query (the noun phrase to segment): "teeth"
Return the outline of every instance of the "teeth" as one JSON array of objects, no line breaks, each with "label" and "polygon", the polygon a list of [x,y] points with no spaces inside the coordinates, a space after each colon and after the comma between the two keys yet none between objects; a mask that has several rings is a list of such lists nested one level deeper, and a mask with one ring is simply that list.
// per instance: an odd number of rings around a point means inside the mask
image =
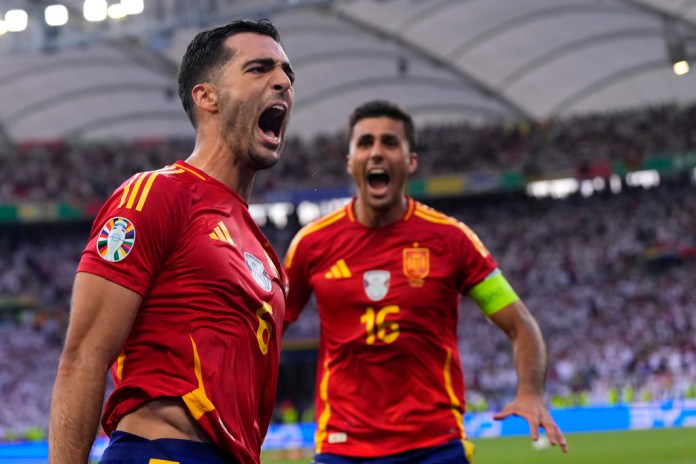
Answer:
[{"label": "teeth", "polygon": [[377,169],[373,169],[368,172],[370,174],[386,174],[386,170],[379,168],[375,168]]},{"label": "teeth", "polygon": [[285,107],[281,106],[283,105],[276,104],[271,107],[276,110],[283,111],[283,112],[285,111]]}]

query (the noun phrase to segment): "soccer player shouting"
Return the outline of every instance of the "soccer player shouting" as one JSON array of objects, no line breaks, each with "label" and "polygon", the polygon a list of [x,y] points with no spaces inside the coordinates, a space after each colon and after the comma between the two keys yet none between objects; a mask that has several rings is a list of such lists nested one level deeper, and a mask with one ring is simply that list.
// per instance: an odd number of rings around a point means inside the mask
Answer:
[{"label": "soccer player shouting", "polygon": [[105,386],[105,373],[110,365],[115,387],[104,408],[101,424],[110,438],[101,463],[137,464],[146,463],[220,464],[229,462],[259,464],[260,450],[274,406],[279,358],[280,325],[283,319],[285,282],[278,258],[249,213],[247,204],[256,171],[273,166],[279,160],[289,114],[294,100],[293,73],[275,27],[268,22],[239,21],[198,34],[187,48],[179,74],[179,94],[196,131],[196,145],[190,157],[158,171],[138,173],[117,189],[99,213],[79,265],[72,296],[71,319],[53,393],[49,437],[49,452],[51,464],[85,464],[96,432]]},{"label": "soccer player shouting", "polygon": [[518,376],[517,396],[495,418],[517,415],[529,421],[532,439],[538,439],[540,426],[545,429],[551,442],[567,450],[565,438],[543,403],[546,368],[545,345],[537,323],[501,273],[496,262],[476,235],[465,225],[408,197],[406,193],[407,178],[417,169],[414,124],[410,115],[397,105],[384,101],[371,101],[355,109],[349,120],[350,141],[346,167],[356,183],[357,196],[346,206],[302,228],[289,247],[285,263],[289,286],[285,318],[286,326],[296,320],[313,291],[316,297],[320,321],[320,339],[316,405],[317,413],[316,464],[470,463],[472,445],[466,441],[463,425],[464,403],[464,381],[458,350],[456,330],[460,295],[467,295],[475,301],[487,317],[507,334],[512,343]]}]

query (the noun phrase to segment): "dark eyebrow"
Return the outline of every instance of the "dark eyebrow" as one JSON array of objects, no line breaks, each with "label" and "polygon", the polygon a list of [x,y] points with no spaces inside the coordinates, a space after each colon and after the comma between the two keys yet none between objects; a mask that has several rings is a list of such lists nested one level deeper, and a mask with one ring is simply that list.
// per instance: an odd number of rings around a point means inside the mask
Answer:
[{"label": "dark eyebrow", "polygon": [[[245,69],[255,65],[260,65],[266,68],[271,68],[277,65],[277,61],[271,58],[257,58],[248,61],[243,65],[243,69]],[[282,62],[281,67],[286,74],[290,79],[291,83],[294,83],[295,79],[295,74],[289,62]]]},{"label": "dark eyebrow", "polygon": [[363,134],[357,138],[356,142],[361,143],[371,142],[374,141],[375,137],[371,134]]}]

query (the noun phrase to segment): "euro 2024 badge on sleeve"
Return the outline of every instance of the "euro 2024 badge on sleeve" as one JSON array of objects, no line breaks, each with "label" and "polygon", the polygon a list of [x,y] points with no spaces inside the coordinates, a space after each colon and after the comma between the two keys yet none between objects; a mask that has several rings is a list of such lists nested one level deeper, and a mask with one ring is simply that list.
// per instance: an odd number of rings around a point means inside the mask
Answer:
[{"label": "euro 2024 badge on sleeve", "polygon": [[126,258],[133,248],[135,242],[136,234],[135,227],[131,221],[122,217],[115,217],[108,220],[104,225],[97,239],[96,244],[97,251],[104,260],[111,262],[119,262]]}]

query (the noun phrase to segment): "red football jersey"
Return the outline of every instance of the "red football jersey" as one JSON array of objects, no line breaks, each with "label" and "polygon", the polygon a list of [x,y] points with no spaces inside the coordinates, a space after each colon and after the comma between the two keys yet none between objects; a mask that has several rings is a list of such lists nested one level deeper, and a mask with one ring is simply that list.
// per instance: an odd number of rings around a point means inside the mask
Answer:
[{"label": "red football jersey", "polygon": [[158,171],[138,173],[118,188],[99,213],[77,271],[96,274],[141,294],[143,300],[133,327],[122,352],[112,367],[115,390],[106,402],[102,423],[107,435],[113,431],[121,418],[155,397],[181,397],[192,415],[221,450],[242,463],[260,463],[260,449],[274,407],[284,306],[285,280],[280,263],[269,243],[252,219],[246,203],[231,189],[184,162],[179,162]]},{"label": "red football jersey", "polygon": [[317,451],[357,457],[377,457],[440,444],[463,437],[464,387],[456,330],[460,297],[496,269],[497,264],[473,232],[463,224],[409,198],[407,211],[403,218],[387,227],[369,229],[356,221],[352,203],[308,225],[298,233],[290,247],[285,262],[289,285],[285,321],[296,321],[312,291],[316,297],[320,320],[320,346],[317,382]]}]

